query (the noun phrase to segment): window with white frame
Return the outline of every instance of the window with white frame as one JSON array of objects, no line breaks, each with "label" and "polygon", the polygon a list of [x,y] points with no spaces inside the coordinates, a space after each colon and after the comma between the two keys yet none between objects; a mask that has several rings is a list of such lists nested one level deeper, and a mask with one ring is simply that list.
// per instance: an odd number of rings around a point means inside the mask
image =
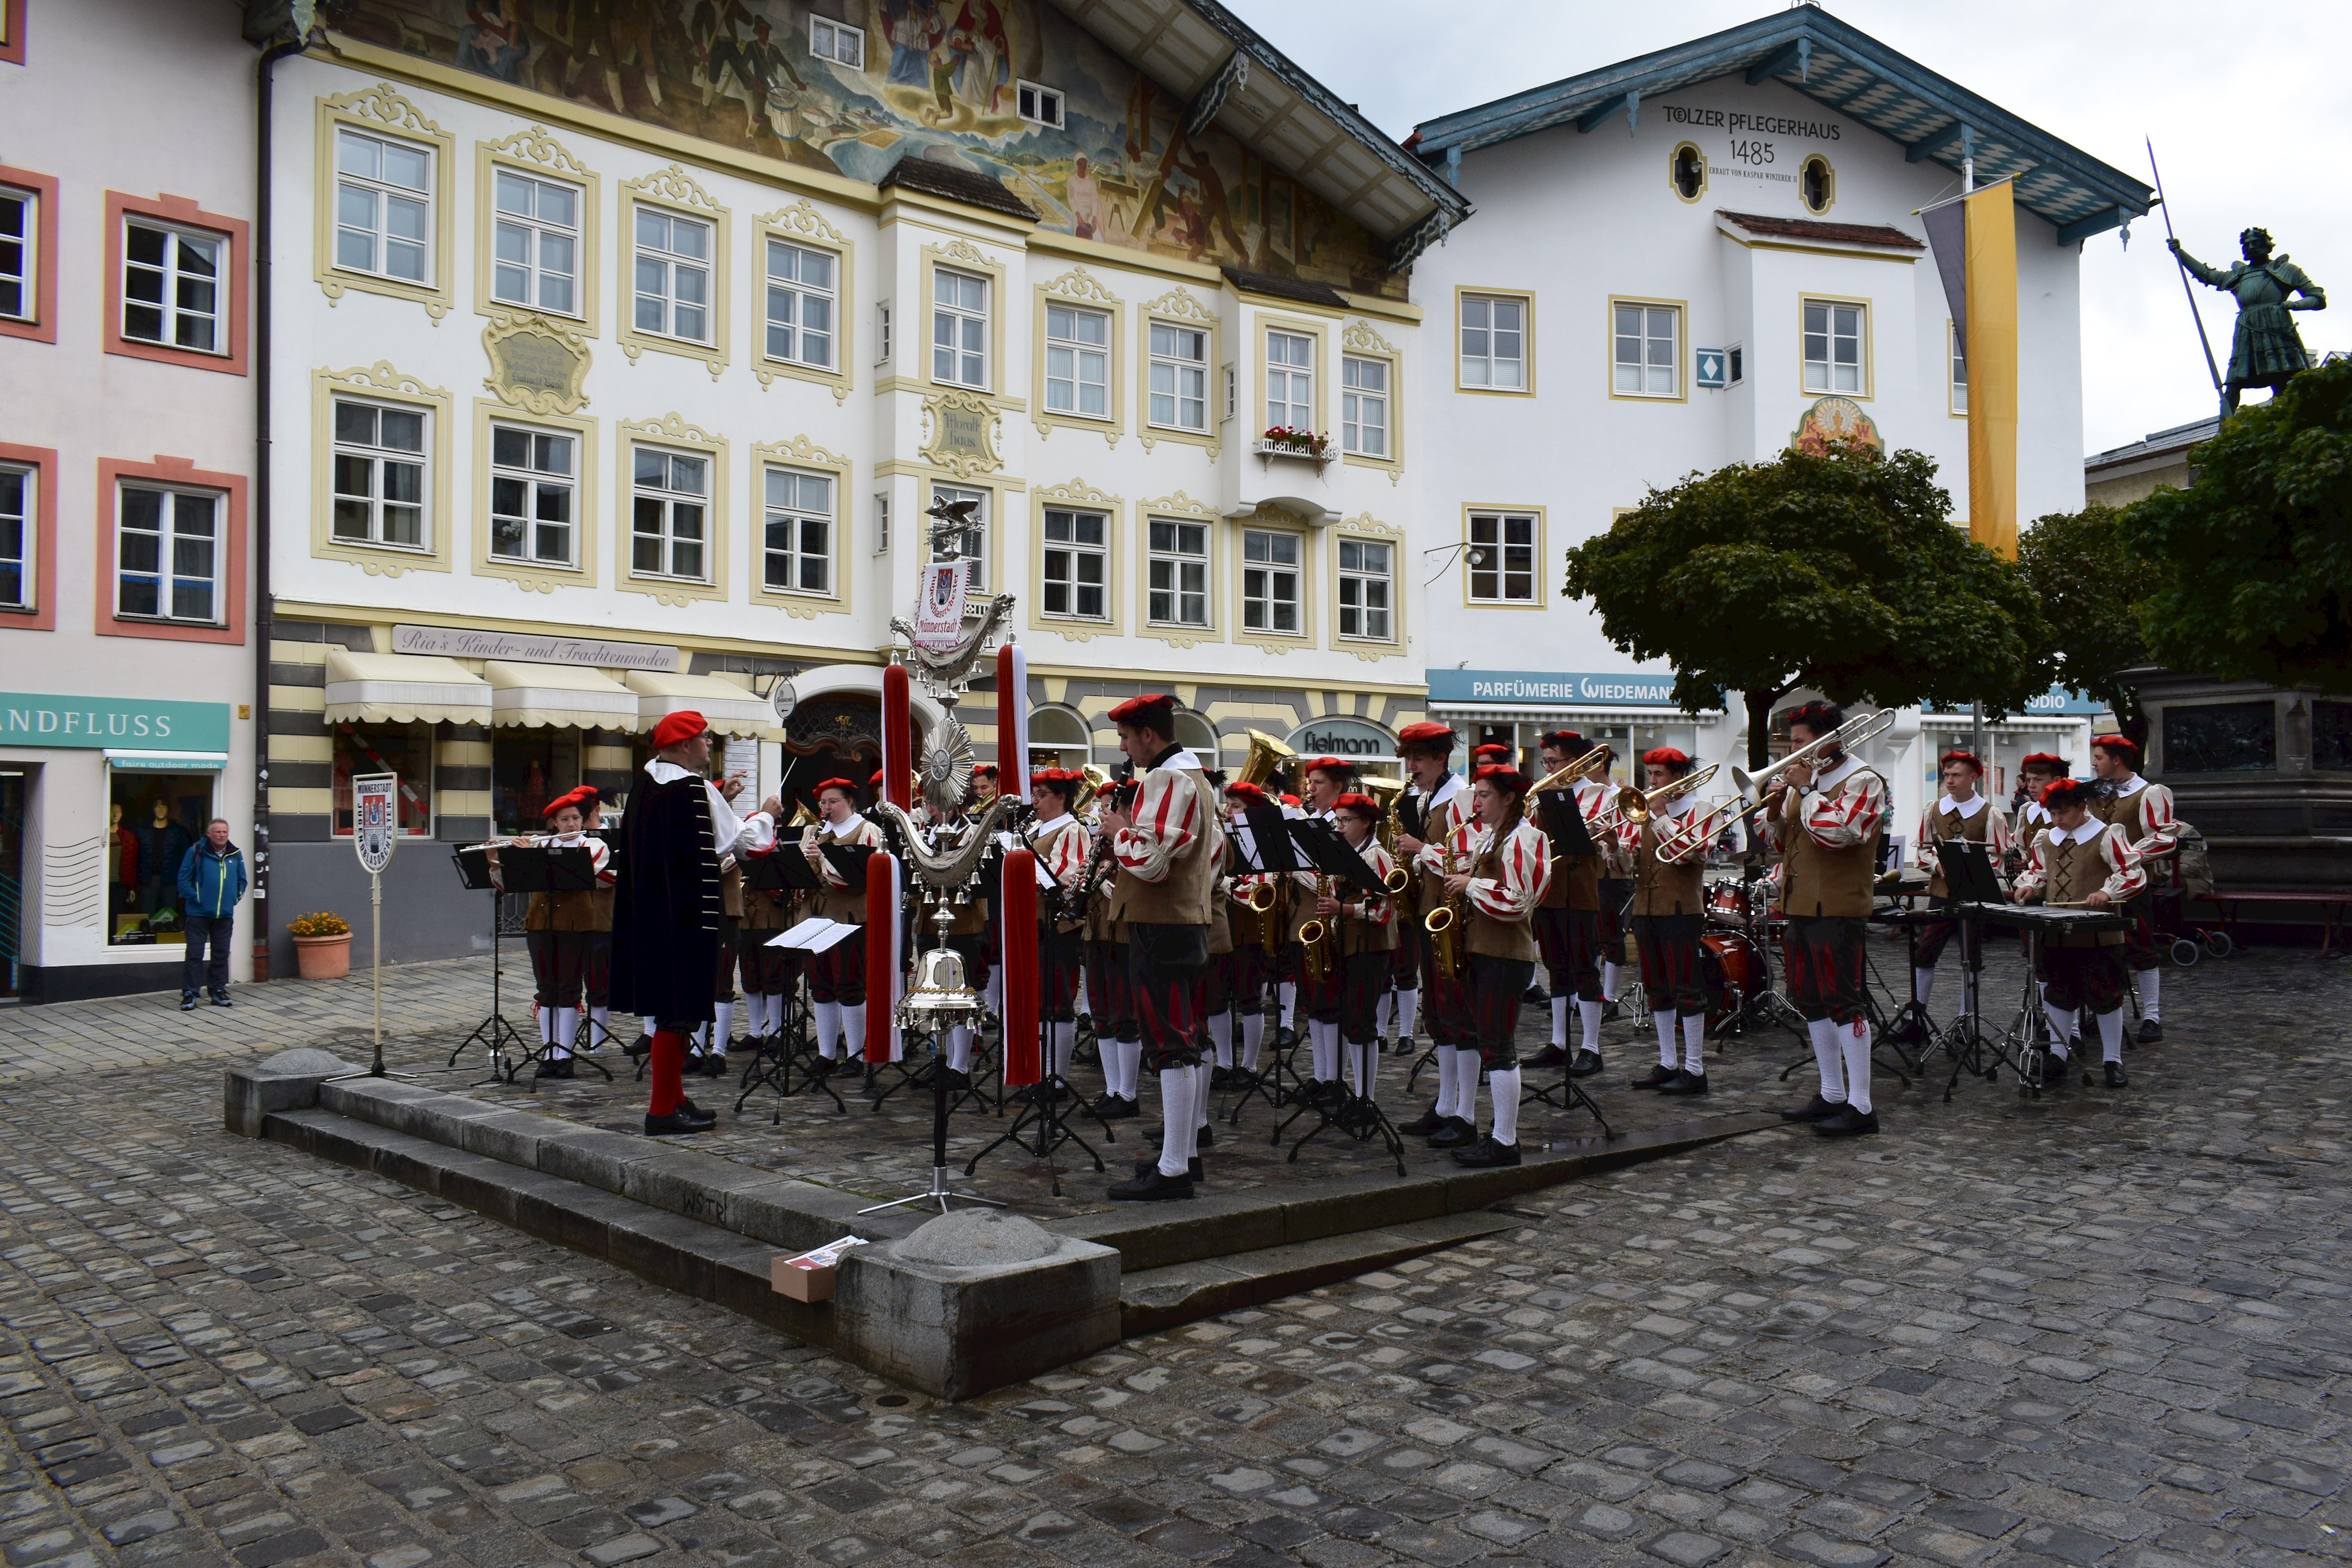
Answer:
[{"label": "window with white frame", "polygon": [[1303,630],[1300,596],[1302,542],[1298,535],[1286,532],[1252,529],[1243,532],[1242,622],[1246,631],[1295,635]]},{"label": "window with white frame", "polygon": [[1866,392],[1864,361],[1865,311],[1861,304],[1809,299],[1802,302],[1804,390],[1816,392]]},{"label": "window with white frame", "polygon": [[1462,386],[1517,391],[1527,388],[1525,328],[1527,301],[1517,298],[1467,294],[1460,297],[1459,381]]},{"label": "window with white frame", "polygon": [[983,389],[988,383],[989,279],[939,267],[934,277],[933,381],[947,384]]},{"label": "window with white frame", "polygon": [[835,482],[831,476],[772,466],[764,474],[763,582],[771,591],[830,595],[833,591],[833,557]]},{"label": "window with white frame", "polygon": [[1620,396],[1675,397],[1678,395],[1678,351],[1680,310],[1671,306],[1618,303],[1613,306],[1613,392]]},{"label": "window with white frame", "polygon": [[829,371],[835,363],[835,301],[837,260],[833,253],[771,239],[766,243],[766,353],[769,358]]},{"label": "window with white frame", "polygon": [[1107,620],[1108,615],[1107,600],[1108,518],[1100,514],[1048,507],[1044,516],[1043,603],[1045,614],[1061,618]]},{"label": "window with white frame", "polygon": [[1017,111],[1020,119],[1059,130],[1064,124],[1064,96],[1061,91],[1021,80],[1017,85]]},{"label": "window with white frame", "polygon": [[0,609],[25,610],[32,608],[34,525],[37,474],[26,466],[0,466]]},{"label": "window with white frame", "polygon": [[37,248],[35,225],[38,222],[37,200],[30,192],[0,187],[0,319],[32,320],[36,308],[36,281],[33,266]]},{"label": "window with white frame", "polygon": [[576,565],[577,439],[572,434],[495,423],[491,427],[490,554],[496,559],[565,567]]},{"label": "window with white frame", "polygon": [[1237,387],[1238,382],[1237,368],[1230,364],[1224,367],[1223,381],[1223,419],[1230,421],[1237,416],[1238,398]]},{"label": "window with white frame", "polygon": [[1157,625],[1205,628],[1209,625],[1209,528],[1207,523],[1155,517],[1150,521],[1147,570],[1148,620]]},{"label": "window with white frame", "polygon": [[1314,421],[1312,390],[1315,341],[1311,336],[1272,329],[1266,334],[1266,427],[1312,431]]},{"label": "window with white frame", "polygon": [[972,591],[985,591],[988,581],[988,554],[990,492],[961,488],[941,485],[933,486],[933,499],[950,502],[972,501],[967,526],[961,531],[959,550],[967,569],[967,581]]},{"label": "window with white frame", "polygon": [[1963,416],[1969,413],[1967,366],[1962,335],[1956,323],[1948,323],[1948,356],[1950,384],[1949,413]]},{"label": "window with white frame", "polygon": [[582,193],[576,186],[500,167],[495,171],[492,298],[499,301],[562,315],[581,314],[580,274]]},{"label": "window with white frame", "polygon": [[419,285],[430,284],[432,152],[413,144],[341,126],[337,132],[337,170],[335,267]]},{"label": "window with white frame", "polygon": [[1348,638],[1383,642],[1391,640],[1392,549],[1389,544],[1371,540],[1343,538],[1338,541],[1339,560],[1338,598],[1339,635]]},{"label": "window with white frame", "polygon": [[1150,328],[1150,390],[1149,423],[1164,427],[1194,431],[1206,430],[1206,382],[1208,336],[1203,329],[1154,321]]},{"label": "window with white frame", "polygon": [[1048,411],[1093,418],[1108,418],[1108,346],[1111,319],[1103,312],[1050,304],[1046,312],[1045,401]]},{"label": "window with white frame", "polygon": [[340,398],[333,400],[332,536],[340,542],[423,549],[429,545],[424,495],[429,436],[427,414],[422,410]]},{"label": "window with white frame", "polygon": [[893,314],[891,303],[884,300],[876,306],[876,335],[877,344],[876,363],[887,364],[893,357]]},{"label": "window with white frame", "polygon": [[227,241],[220,235],[177,228],[142,218],[126,218],[124,233],[121,336],[126,340],[214,354],[224,351],[222,284]]},{"label": "window with white frame", "polygon": [[215,493],[125,485],[119,490],[116,550],[117,614],[122,617],[210,624],[218,623],[221,497]]},{"label": "window with white frame", "polygon": [[632,570],[636,575],[706,581],[710,462],[707,456],[638,444],[632,453]]},{"label": "window with white frame", "polygon": [[1530,513],[1473,512],[1469,519],[1469,600],[1474,602],[1530,604],[1535,602],[1535,562],[1537,549],[1537,518]]},{"label": "window with white frame", "polygon": [[874,499],[874,553],[880,555],[888,553],[890,547],[890,498],[887,492],[875,494]]},{"label": "window with white frame", "polygon": [[699,343],[710,341],[712,224],[640,204],[635,210],[634,326],[639,331]]},{"label": "window with white frame", "polygon": [[812,15],[810,21],[810,53],[817,58],[831,60],[855,70],[863,70],[865,59],[865,35],[863,29]]},{"label": "window with white frame", "polygon": [[1342,448],[1345,453],[1384,459],[1390,455],[1390,365],[1385,360],[1345,356],[1342,360]]}]

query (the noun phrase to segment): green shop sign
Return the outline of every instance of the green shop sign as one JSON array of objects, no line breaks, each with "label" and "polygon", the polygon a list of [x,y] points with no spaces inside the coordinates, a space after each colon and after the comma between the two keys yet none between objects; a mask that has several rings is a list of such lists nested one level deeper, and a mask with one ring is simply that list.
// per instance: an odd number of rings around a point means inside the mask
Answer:
[{"label": "green shop sign", "polygon": [[0,747],[79,748],[135,748],[159,751],[224,752],[229,749],[230,707],[226,704],[0,692]]}]

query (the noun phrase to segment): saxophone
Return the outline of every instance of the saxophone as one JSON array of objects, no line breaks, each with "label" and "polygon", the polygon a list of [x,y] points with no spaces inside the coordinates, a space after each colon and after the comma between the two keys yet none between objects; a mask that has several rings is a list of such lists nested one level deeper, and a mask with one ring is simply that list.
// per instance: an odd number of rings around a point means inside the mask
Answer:
[{"label": "saxophone", "polygon": [[[1339,964],[1337,935],[1332,923],[1317,917],[1303,922],[1297,936],[1302,947],[1302,964],[1305,978],[1318,984],[1327,982]],[[1329,878],[1319,874],[1316,878],[1316,896],[1319,899],[1330,892]]]},{"label": "saxophone", "polygon": [[[1458,981],[1466,969],[1467,956],[1465,943],[1469,912],[1466,895],[1444,901],[1424,916],[1422,925],[1431,942],[1433,972],[1441,978]],[[1457,873],[1456,859],[1449,844],[1443,856],[1444,878]]]}]

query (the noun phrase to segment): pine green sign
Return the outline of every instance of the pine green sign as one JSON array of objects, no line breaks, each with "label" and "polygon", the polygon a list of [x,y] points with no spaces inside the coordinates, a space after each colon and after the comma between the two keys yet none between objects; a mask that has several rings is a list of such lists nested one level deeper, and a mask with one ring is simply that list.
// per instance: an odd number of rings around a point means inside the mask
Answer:
[{"label": "pine green sign", "polygon": [[8,693],[0,692],[0,747],[125,748],[191,752],[224,752],[229,749],[230,705],[152,699]]}]

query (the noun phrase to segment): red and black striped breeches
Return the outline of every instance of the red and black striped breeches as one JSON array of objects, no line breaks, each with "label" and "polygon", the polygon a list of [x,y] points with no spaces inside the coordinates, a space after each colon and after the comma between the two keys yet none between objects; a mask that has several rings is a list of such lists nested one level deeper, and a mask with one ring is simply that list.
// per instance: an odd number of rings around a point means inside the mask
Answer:
[{"label": "red and black striped breeches", "polygon": [[2160,964],[2155,919],[2155,892],[2148,888],[2125,900],[2121,912],[2128,923],[2125,932],[2126,941],[2124,946],[2128,967],[2135,973],[2156,969]]},{"label": "red and black striped breeches", "polygon": [[1597,911],[1539,907],[1534,912],[1533,927],[1552,996],[1559,997],[1572,994],[1582,1000],[1600,1001],[1601,915]]},{"label": "red and black striped breeches", "polygon": [[1410,920],[1400,918],[1397,945],[1389,956],[1390,965],[1389,983],[1398,991],[1418,990],[1427,938],[1416,917]]},{"label": "red and black striped breeches", "polygon": [[1041,977],[1040,1005],[1043,1018],[1050,1021],[1071,1021],[1075,1017],[1075,1001],[1085,961],[1083,935],[1080,931],[1060,932],[1048,925],[1041,928],[1039,938]]},{"label": "red and black striped breeches", "polygon": [[818,1002],[855,1007],[866,1002],[866,932],[862,929],[814,956],[809,967],[812,998]]},{"label": "red and black striped breeches", "polygon": [[757,929],[744,925],[738,934],[740,972],[745,995],[781,995],[793,988],[801,956],[797,951],[776,948],[766,945],[783,933],[773,929]]},{"label": "red and black striped breeches", "polygon": [[1319,979],[1312,976],[1302,963],[1298,985],[1298,1006],[1307,1018],[1317,1022],[1336,1023],[1340,1016],[1344,966],[1335,949],[1330,953],[1328,971]]},{"label": "red and black striped breeches", "polygon": [[1202,977],[1199,1012],[1204,1019],[1226,1012],[1232,1004],[1225,955],[1212,955]]},{"label": "red and black striped breeches", "polygon": [[1828,1019],[1845,1026],[1863,1022],[1866,1018],[1864,989],[1865,977],[1864,918],[1841,916],[1793,916],[1788,919],[1783,956],[1790,1001],[1808,1022]]},{"label": "red and black striped breeches", "polygon": [[1532,981],[1535,962],[1473,953],[1469,958],[1467,1001],[1473,1037],[1457,1043],[1479,1049],[1489,1071],[1509,1071],[1519,1065],[1516,1032],[1523,995]]},{"label": "red and black striped breeches", "polygon": [[526,933],[526,944],[532,967],[535,986],[534,999],[541,1008],[579,1007],[592,933],[582,931],[556,931],[536,930]]},{"label": "red and black striped breeches", "polygon": [[1230,1005],[1245,1010],[1262,1008],[1265,991],[1272,970],[1272,963],[1255,943],[1239,944],[1231,953],[1215,956],[1212,963],[1223,971],[1224,989]]},{"label": "red and black striped breeches", "polygon": [[1438,972],[1433,946],[1424,941],[1425,960],[1423,971],[1423,1000],[1422,1019],[1433,1044],[1453,1047],[1467,1047],[1477,1043],[1470,1022],[1466,977],[1450,978]]},{"label": "red and black striped breeches", "polygon": [[1201,1061],[1202,1019],[1198,1010],[1202,990],[1201,968],[1155,966],[1145,945],[1131,941],[1128,946],[1129,978],[1134,1007],[1135,1036],[1142,1044],[1142,1070],[1155,1072],[1196,1065]]},{"label": "red and black striped breeches", "polygon": [[1390,954],[1375,951],[1354,954],[1344,959],[1338,977],[1339,1001],[1337,1019],[1343,1040],[1362,1044],[1373,1042],[1377,1037],[1377,1004],[1386,988],[1390,968]]},{"label": "red and black striped breeches", "polygon": [[1087,944],[1087,981],[1090,1008],[1097,1039],[1134,1041],[1139,1038],[1129,967],[1128,944],[1095,939]]},{"label": "red and black striped breeches", "polygon": [[2126,948],[2118,945],[2065,947],[2053,944],[2042,947],[2038,974],[2045,985],[2044,998],[2048,1005],[2063,1010],[2087,1007],[2095,1016],[2110,1013],[2125,1006],[2126,976],[2124,958]]},{"label": "red and black striped breeches", "polygon": [[1708,1006],[1700,957],[1704,916],[1695,914],[1669,915],[1633,915],[1631,922],[1640,962],[1642,981],[1653,1012],[1670,1012],[1683,1016],[1705,1016]]},{"label": "red and black striped breeches", "polygon": [[1624,913],[1633,892],[1633,883],[1624,880],[1604,879],[1600,883],[1599,939],[1601,961],[1622,963],[1625,933]]}]

